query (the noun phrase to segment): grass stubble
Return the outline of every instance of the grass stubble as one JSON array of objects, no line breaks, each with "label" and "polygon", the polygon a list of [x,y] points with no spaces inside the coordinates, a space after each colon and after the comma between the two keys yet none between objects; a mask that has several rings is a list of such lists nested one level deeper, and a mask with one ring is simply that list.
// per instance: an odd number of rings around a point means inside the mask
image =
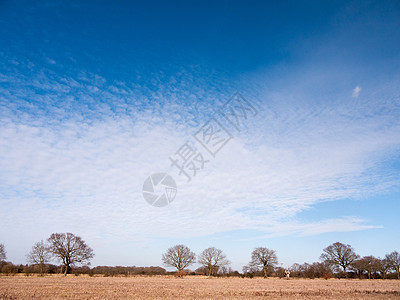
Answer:
[{"label": "grass stubble", "polygon": [[0,276],[0,299],[400,299],[400,280],[358,280],[332,279],[328,280],[318,279],[293,279],[289,280],[274,278],[210,278],[203,276],[188,276],[182,279],[171,276],[136,276],[128,277],[76,276],[70,275],[66,277],[59,275],[46,276],[42,277],[36,276]]}]

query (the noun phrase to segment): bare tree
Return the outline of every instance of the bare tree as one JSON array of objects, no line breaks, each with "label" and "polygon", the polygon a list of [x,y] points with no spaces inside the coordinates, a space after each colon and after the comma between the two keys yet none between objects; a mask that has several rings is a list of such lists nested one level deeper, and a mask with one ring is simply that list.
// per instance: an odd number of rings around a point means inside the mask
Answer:
[{"label": "bare tree", "polygon": [[32,248],[30,252],[27,255],[28,262],[39,265],[40,269],[40,274],[43,275],[44,269],[45,264],[49,262],[51,258],[51,255],[45,243],[44,243],[42,239],[41,241],[36,243]]},{"label": "bare tree", "polygon": [[381,258],[377,258],[375,262],[375,266],[376,270],[380,273],[382,278],[385,279],[386,279],[388,271],[389,271],[391,267],[390,263],[386,258],[382,259]]},{"label": "bare tree", "polygon": [[388,261],[391,268],[391,269],[395,271],[397,275],[397,278],[400,279],[400,254],[396,251],[394,251],[389,254],[386,254],[385,259]]},{"label": "bare tree", "polygon": [[272,268],[278,264],[278,259],[275,251],[264,247],[257,247],[259,248],[255,248],[252,252],[250,265],[254,267],[261,267],[263,271],[264,278],[266,278],[268,273],[268,269]]},{"label": "bare tree", "polygon": [[294,277],[300,277],[302,270],[302,266],[300,264],[296,263],[294,263],[289,269],[290,273],[291,271],[291,276]]},{"label": "bare tree", "polygon": [[206,268],[209,276],[215,275],[218,271],[221,268],[230,264],[229,260],[227,260],[226,256],[223,252],[223,251],[214,247],[210,247],[206,249],[199,255],[198,262]]},{"label": "bare tree", "polygon": [[170,266],[177,268],[177,271],[180,272],[182,271],[190,265],[194,263],[195,263],[195,259],[196,257],[195,253],[190,250],[187,246],[183,245],[175,245],[167,250],[167,252],[162,255],[162,260],[165,265]]},{"label": "bare tree", "polygon": [[365,256],[357,260],[360,265],[361,265],[363,270],[367,271],[368,277],[368,279],[371,279],[371,276],[373,272],[377,270],[377,258],[373,257],[375,256],[369,255],[371,256]]},{"label": "bare tree", "polygon": [[65,275],[70,272],[72,266],[79,264],[89,264],[90,259],[94,257],[93,251],[82,239],[82,238],[71,233],[54,233],[48,238],[48,242],[49,246],[48,249],[51,254],[58,260],[63,264],[64,274]]},{"label": "bare tree", "polygon": [[359,258],[359,257],[355,252],[353,248],[349,245],[344,244],[337,242],[323,249],[323,253],[319,258],[329,265],[336,267],[340,267],[343,268],[343,272],[347,275],[347,269],[355,260]]},{"label": "bare tree", "polygon": [[6,254],[6,253],[5,249],[4,244],[0,244],[0,262],[5,260],[7,259]]},{"label": "bare tree", "polygon": [[351,269],[356,272],[356,274],[359,276],[360,280],[365,270],[364,262],[360,259],[356,259],[351,265]]}]

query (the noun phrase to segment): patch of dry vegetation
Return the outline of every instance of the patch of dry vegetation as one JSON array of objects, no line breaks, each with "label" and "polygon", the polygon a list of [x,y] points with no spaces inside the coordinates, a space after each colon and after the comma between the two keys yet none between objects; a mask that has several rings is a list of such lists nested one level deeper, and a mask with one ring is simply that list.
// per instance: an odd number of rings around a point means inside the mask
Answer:
[{"label": "patch of dry vegetation", "polygon": [[318,280],[296,279],[288,280],[272,278],[267,279],[257,278],[252,279],[244,278],[211,278],[199,276],[188,276],[183,279],[168,276],[103,277],[73,276],[63,277],[58,275],[44,277],[4,276],[0,277],[0,299],[7,299],[151,299],[249,299],[256,298],[281,299],[400,299],[400,280],[376,280],[372,281],[364,280]]}]

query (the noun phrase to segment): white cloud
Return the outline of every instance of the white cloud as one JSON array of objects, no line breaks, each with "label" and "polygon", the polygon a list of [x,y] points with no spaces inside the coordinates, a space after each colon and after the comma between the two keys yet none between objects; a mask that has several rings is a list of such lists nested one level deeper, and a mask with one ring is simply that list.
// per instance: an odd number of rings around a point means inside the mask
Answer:
[{"label": "white cloud", "polygon": [[360,86],[356,86],[353,90],[352,95],[353,98],[357,98],[359,95],[359,94],[361,91],[362,90]]},{"label": "white cloud", "polygon": [[257,236],[257,237],[244,240],[257,240],[263,238],[270,238],[279,236],[292,235],[301,237],[308,236],[317,235],[325,233],[338,232],[346,232],[370,229],[378,228],[382,228],[382,226],[371,225],[365,224],[366,220],[361,219],[357,217],[341,217],[343,218],[331,219],[327,219],[322,221],[312,222],[305,224],[297,221],[287,222],[278,222],[269,229],[270,233],[266,235]]},{"label": "white cloud", "polygon": [[[51,83],[37,81],[37,85],[46,84],[46,91],[56,90],[47,114],[32,105],[30,114],[9,105],[2,117],[0,136],[0,187],[2,207],[0,218],[2,224],[11,224],[20,235],[44,237],[54,231],[76,231],[96,245],[105,239],[143,243],[155,237],[194,237],[235,230],[257,230],[261,236],[292,235],[313,235],[327,232],[361,230],[377,227],[357,217],[338,216],[333,219],[302,223],[295,219],[298,213],[319,202],[338,199],[358,198],[380,192],[398,182],[398,176],[387,171],[382,172],[381,165],[392,152],[400,149],[400,126],[395,105],[386,115],[373,114],[370,110],[380,110],[366,100],[364,107],[347,106],[347,102],[299,107],[277,95],[268,98],[269,102],[262,107],[257,118],[248,121],[249,126],[243,134],[234,133],[235,137],[188,185],[170,165],[168,158],[192,135],[204,119],[203,115],[195,115],[192,106],[199,105],[195,99],[189,106],[181,103],[179,97],[159,92],[153,109],[127,87],[107,87],[102,79],[95,76],[92,82],[99,90],[80,86],[79,82],[68,80]],[[144,201],[141,194],[142,184],[147,176],[156,171],[165,171],[174,176],[178,184],[178,196],[172,204],[164,208],[154,208]],[[61,92],[69,93],[68,81],[78,89],[78,96],[86,105],[79,105],[67,97],[60,108],[56,96]],[[95,93],[99,93],[108,99],[108,103],[94,102]],[[8,236],[11,232],[0,226],[1,236]],[[213,108],[203,104],[204,109],[211,115]],[[20,94],[32,93],[27,89]],[[390,101],[381,105],[394,105]],[[120,88],[125,96],[120,98]],[[187,120],[193,126],[185,126]],[[18,104],[19,99],[12,99]]]}]

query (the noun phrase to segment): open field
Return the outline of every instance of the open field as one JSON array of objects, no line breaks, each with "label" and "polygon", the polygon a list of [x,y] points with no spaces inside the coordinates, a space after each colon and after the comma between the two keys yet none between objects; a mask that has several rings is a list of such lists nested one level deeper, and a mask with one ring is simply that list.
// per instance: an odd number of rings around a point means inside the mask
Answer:
[{"label": "open field", "polygon": [[65,278],[57,275],[44,277],[6,276],[0,277],[0,299],[169,299],[251,299],[255,298],[262,299],[391,299],[400,299],[400,281],[396,280],[319,280],[296,279],[286,280],[282,279],[242,278],[211,278],[195,276],[189,276],[183,279],[166,276],[140,277],[103,277],[69,276]]}]

